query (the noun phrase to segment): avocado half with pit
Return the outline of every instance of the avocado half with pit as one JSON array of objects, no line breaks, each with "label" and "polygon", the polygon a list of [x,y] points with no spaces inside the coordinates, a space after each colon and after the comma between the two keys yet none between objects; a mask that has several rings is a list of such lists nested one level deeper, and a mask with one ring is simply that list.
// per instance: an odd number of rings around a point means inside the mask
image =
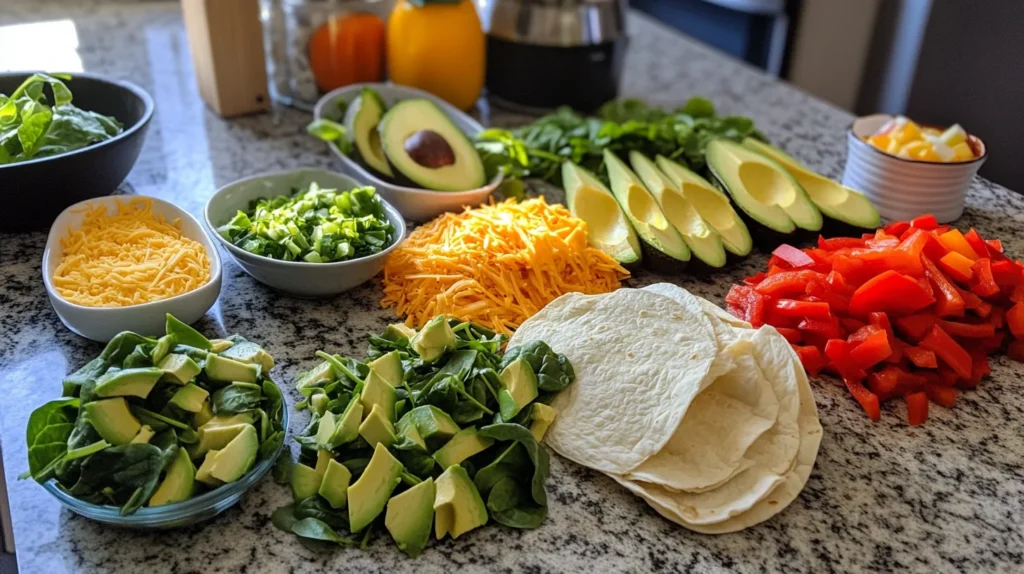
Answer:
[{"label": "avocado half with pit", "polygon": [[709,226],[683,194],[653,162],[635,150],[630,152],[629,158],[633,169],[657,201],[666,218],[679,233],[689,248],[693,256],[711,267],[720,268],[726,264],[727,258],[721,236]]},{"label": "avocado half with pit", "polygon": [[388,178],[393,177],[393,172],[383,152],[379,133],[377,129],[386,109],[383,99],[372,88],[364,88],[361,92],[349,105],[346,111],[343,122],[346,129],[346,136],[356,151],[360,160],[371,169]]},{"label": "avocado half with pit", "polygon": [[613,194],[642,241],[659,253],[673,260],[687,263],[691,256],[690,250],[680,234],[668,220],[654,197],[635,173],[612,152],[604,149],[604,160]]},{"label": "avocado half with pit", "polygon": [[410,183],[415,186],[437,191],[465,191],[482,187],[486,181],[484,167],[479,155],[469,139],[435,103],[425,99],[409,99],[398,103],[385,113],[378,127],[382,150],[397,180]]},{"label": "avocado half with pit", "polygon": [[724,247],[728,252],[741,257],[749,254],[753,246],[753,242],[747,226],[736,212],[726,195],[703,177],[674,161],[659,155],[655,160],[657,166],[697,211],[708,225],[716,231],[722,239]]},{"label": "avocado half with pit", "polygon": [[823,220],[820,212],[797,181],[781,166],[770,158],[732,141],[721,139],[715,139],[707,145],[706,158],[709,169],[726,189],[739,209],[754,222],[769,230],[782,234],[790,234],[799,229],[816,232],[822,228]]},{"label": "avocado half with pit", "polygon": [[805,191],[811,200],[826,217],[856,227],[866,229],[876,229],[881,225],[880,216],[877,210],[863,194],[829,179],[811,170],[799,161],[782,150],[767,143],[751,138],[745,138],[743,145],[774,160],[790,174]]},{"label": "avocado half with pit", "polygon": [[628,265],[640,262],[642,257],[640,246],[635,230],[626,217],[611,191],[592,173],[570,161],[564,161],[561,168],[563,185],[566,195],[566,202],[571,214],[587,223],[588,243],[607,254],[623,265]]}]

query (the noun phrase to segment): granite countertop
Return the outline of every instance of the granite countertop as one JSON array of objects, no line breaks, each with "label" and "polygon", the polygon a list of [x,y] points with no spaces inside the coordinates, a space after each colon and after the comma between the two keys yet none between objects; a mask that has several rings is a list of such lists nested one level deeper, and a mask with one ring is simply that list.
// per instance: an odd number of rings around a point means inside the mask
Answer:
[{"label": "granite countertop", "polygon": [[[33,482],[15,480],[27,467],[23,432],[32,408],[59,395],[61,377],[99,352],[101,347],[65,330],[47,301],[39,272],[44,234],[0,235],[0,390],[0,430],[20,567],[24,574],[89,571],[118,573],[391,571],[534,572],[860,572],[864,571],[1005,572],[1024,570],[1024,395],[1017,389],[1024,367],[1000,357],[994,360],[992,378],[961,398],[954,409],[933,408],[926,426],[908,428],[902,406],[887,405],[881,423],[871,423],[845,389],[826,379],[812,384],[825,435],[813,474],[799,499],[773,520],[736,534],[709,536],[692,533],[669,522],[607,478],[554,455],[549,483],[550,516],[540,529],[523,532],[492,525],[461,538],[433,544],[417,561],[409,561],[383,536],[365,551],[341,550],[326,556],[313,554],[270,524],[271,510],[290,500],[290,491],[266,478],[236,506],[206,524],[162,533],[138,533],[108,528],[71,514]],[[307,114],[284,108],[267,115],[223,121],[206,109],[198,96],[179,10],[175,2],[90,1],[70,7],[54,0],[5,0],[0,25],[72,18],[85,70],[134,81],[149,90],[158,105],[143,152],[123,190],[168,199],[197,215],[215,188],[254,173],[304,166],[337,167],[324,146],[303,134]],[[697,93],[711,97],[723,112],[751,115],[767,136],[829,177],[841,176],[849,115],[722,55],[698,45],[642,17],[633,17],[623,93],[657,103],[676,104]],[[297,371],[310,367],[315,349],[362,355],[367,333],[381,329],[394,316],[379,307],[380,289],[372,283],[331,301],[308,301],[279,296],[246,275],[226,257],[222,297],[198,327],[208,333],[242,332],[263,343],[278,361],[274,376],[289,389]],[[976,226],[984,235],[1002,238],[1009,253],[1024,254],[1024,197],[982,180],[974,182],[961,227]],[[719,304],[731,283],[765,265],[765,255],[755,255],[736,267],[705,277],[680,276],[669,279]],[[640,286],[662,278],[643,273],[629,283]],[[294,433],[309,420],[301,413],[291,419]],[[493,123],[510,124],[516,118],[495,113]]]}]

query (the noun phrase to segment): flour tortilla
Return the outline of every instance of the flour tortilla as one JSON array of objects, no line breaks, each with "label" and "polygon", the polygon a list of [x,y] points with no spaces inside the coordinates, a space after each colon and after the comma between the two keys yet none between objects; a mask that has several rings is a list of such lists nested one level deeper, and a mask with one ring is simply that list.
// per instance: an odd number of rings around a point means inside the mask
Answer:
[{"label": "flour tortilla", "polygon": [[673,435],[695,396],[713,381],[708,375],[719,352],[714,333],[704,314],[660,295],[636,289],[621,289],[605,295],[566,294],[553,301],[521,325],[509,343],[509,348],[535,340],[545,341],[553,350],[566,356],[575,368],[576,381],[554,399],[552,405],[560,413],[544,439],[557,453],[584,466],[615,474],[627,473],[661,450]]},{"label": "flour tortilla", "polygon": [[704,313],[712,327],[718,341],[720,351],[743,337],[743,330],[753,330],[750,324],[735,317],[705,299],[697,297],[677,285],[669,283],[656,283],[643,288],[643,290],[650,291],[670,298],[684,305],[690,305],[694,299],[698,307]]}]

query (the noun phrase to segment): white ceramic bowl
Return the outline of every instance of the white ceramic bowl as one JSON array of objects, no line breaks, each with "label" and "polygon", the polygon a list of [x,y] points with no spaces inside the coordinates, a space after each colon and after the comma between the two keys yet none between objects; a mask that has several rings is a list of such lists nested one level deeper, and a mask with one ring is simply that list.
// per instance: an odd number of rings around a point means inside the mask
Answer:
[{"label": "white ceramic bowl", "polygon": [[[410,221],[426,221],[442,213],[460,211],[466,206],[477,206],[484,202],[500,184],[502,178],[498,176],[482,188],[457,192],[435,191],[398,185],[383,180],[354,159],[341,153],[335,146],[331,145],[331,149],[341,160],[343,172],[361,182],[375,187],[384,199],[390,202]],[[325,118],[341,122],[336,106],[339,100],[349,103],[357,97],[363,88],[369,87],[375,90],[389,107],[403,100],[414,98],[425,98],[435,103],[453,122],[460,129],[471,138],[482,131],[483,127],[472,118],[443,100],[427,92],[415,88],[387,83],[353,84],[334,90],[323,96],[316,105],[313,116],[317,119]]]},{"label": "white ceramic bowl", "polygon": [[239,210],[248,211],[250,202],[259,198],[293,194],[294,190],[306,188],[314,180],[322,187],[346,190],[363,185],[348,176],[320,169],[304,168],[295,170],[260,175],[237,181],[221,188],[210,198],[205,209],[205,219],[211,233],[245,272],[271,288],[299,297],[316,298],[336,295],[368,281],[382,269],[388,255],[404,238],[406,227],[402,216],[387,201],[382,201],[385,213],[395,230],[395,241],[380,253],[356,259],[329,263],[313,263],[302,261],[283,261],[250,253],[232,244],[217,233],[216,229],[231,219]]},{"label": "white ceramic bowl", "polygon": [[163,216],[169,221],[179,218],[183,235],[202,244],[207,251],[210,261],[210,280],[204,285],[192,291],[166,299],[127,307],[87,307],[68,302],[56,292],[51,279],[63,256],[61,240],[70,228],[80,227],[86,206],[106,205],[109,213],[116,211],[118,201],[127,201],[137,196],[110,196],[82,201],[67,208],[58,216],[51,227],[43,255],[42,270],[44,284],[52,306],[61,320],[71,331],[90,339],[105,343],[121,331],[131,331],[146,335],[163,334],[168,312],[188,324],[194,323],[212,307],[220,293],[222,279],[221,262],[216,246],[195,217],[171,203],[151,197],[153,213]]},{"label": "white ceramic bowl", "polygon": [[966,194],[972,180],[987,157],[986,145],[977,137],[969,135],[969,142],[978,157],[970,161],[951,163],[937,163],[898,157],[881,151],[862,139],[874,133],[893,117],[886,114],[876,114],[855,119],[848,133],[848,156],[842,184],[865,193],[883,217],[892,220],[907,220],[930,212],[941,222],[950,222],[960,217],[963,211]]}]

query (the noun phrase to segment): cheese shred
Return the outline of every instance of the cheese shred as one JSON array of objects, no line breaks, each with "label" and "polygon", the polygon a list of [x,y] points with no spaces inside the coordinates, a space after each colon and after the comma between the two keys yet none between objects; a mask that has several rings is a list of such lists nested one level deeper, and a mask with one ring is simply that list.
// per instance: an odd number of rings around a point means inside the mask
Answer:
[{"label": "cheese shred", "polygon": [[140,196],[118,204],[117,212],[109,215],[104,204],[86,208],[83,222],[78,229],[69,229],[68,235],[61,239],[63,256],[52,278],[54,286],[61,297],[74,304],[90,307],[121,307],[141,304],[173,297],[199,288],[210,280],[210,259],[204,246],[182,234],[179,219],[169,222],[163,217],[152,212],[152,200]]},{"label": "cheese shred", "polygon": [[574,217],[562,205],[548,205],[542,197],[519,202],[512,200],[467,210],[458,214],[448,213],[414,230],[389,258],[384,268],[382,307],[394,307],[398,316],[405,316],[407,324],[419,328],[433,317],[442,313],[486,326],[498,332],[508,334],[552,300],[568,292],[596,294],[614,291],[629,273],[610,256],[588,245],[586,223]]}]

